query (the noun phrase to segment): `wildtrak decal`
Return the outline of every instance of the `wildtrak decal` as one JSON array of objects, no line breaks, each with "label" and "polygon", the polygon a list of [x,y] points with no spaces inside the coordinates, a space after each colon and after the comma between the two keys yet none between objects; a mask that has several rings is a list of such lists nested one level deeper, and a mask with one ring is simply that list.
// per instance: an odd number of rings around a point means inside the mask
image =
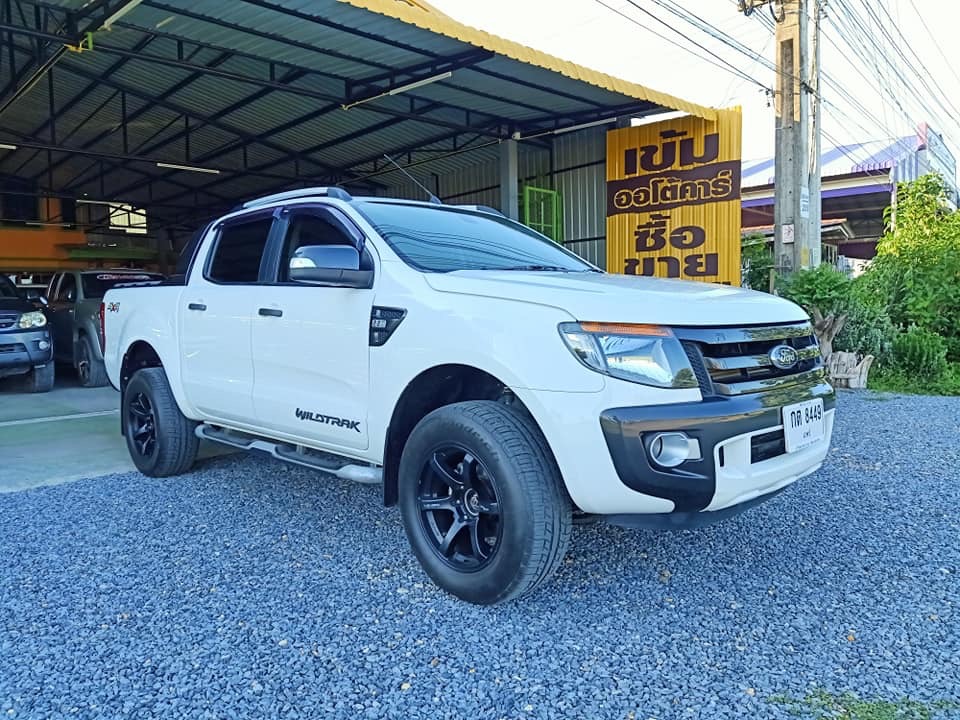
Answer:
[{"label": "wildtrak decal", "polygon": [[321,414],[297,408],[295,413],[297,418],[304,421],[310,421],[322,424],[331,425],[354,430],[360,433],[359,425],[360,421],[354,420],[350,420]]}]

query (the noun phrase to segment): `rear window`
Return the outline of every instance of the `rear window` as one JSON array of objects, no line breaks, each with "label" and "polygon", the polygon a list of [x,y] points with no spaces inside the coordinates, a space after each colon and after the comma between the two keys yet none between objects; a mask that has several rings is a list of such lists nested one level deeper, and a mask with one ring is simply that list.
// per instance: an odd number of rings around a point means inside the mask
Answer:
[{"label": "rear window", "polygon": [[156,273],[114,273],[104,272],[102,273],[86,273],[82,275],[83,294],[84,298],[91,299],[102,298],[108,290],[120,284],[127,283],[152,282],[164,280],[163,275]]}]

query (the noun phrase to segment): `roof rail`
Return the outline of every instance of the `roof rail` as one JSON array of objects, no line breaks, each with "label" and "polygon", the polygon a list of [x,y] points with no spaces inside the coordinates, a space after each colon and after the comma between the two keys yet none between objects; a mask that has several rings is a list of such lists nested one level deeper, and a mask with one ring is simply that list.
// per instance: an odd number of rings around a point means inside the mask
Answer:
[{"label": "roof rail", "polygon": [[462,205],[456,205],[452,207],[472,210],[496,215],[502,217],[507,217],[504,213],[497,209],[487,205],[466,204]]},{"label": "roof rail", "polygon": [[278,193],[247,201],[241,204],[238,209],[246,209],[302,197],[321,196],[325,196],[349,202],[353,199],[351,195],[341,188],[337,187],[315,187],[313,188],[304,188]]}]

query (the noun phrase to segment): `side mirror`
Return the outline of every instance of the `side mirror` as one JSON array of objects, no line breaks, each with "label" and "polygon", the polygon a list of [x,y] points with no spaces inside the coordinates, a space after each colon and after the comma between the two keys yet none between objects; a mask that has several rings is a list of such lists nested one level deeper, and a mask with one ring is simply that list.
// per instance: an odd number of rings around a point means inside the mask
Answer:
[{"label": "side mirror", "polygon": [[289,261],[288,275],[290,280],[299,283],[352,288],[371,288],[373,281],[373,270],[360,270],[360,253],[355,247],[348,245],[323,245],[321,246],[304,246],[297,249]]}]

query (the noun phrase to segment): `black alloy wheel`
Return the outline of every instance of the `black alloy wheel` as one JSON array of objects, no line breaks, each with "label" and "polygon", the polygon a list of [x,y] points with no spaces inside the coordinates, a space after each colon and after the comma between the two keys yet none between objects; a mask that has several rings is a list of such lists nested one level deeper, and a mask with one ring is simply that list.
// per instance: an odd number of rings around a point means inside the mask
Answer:
[{"label": "black alloy wheel", "polygon": [[182,474],[191,468],[197,456],[199,440],[196,434],[197,422],[184,416],[177,403],[162,367],[146,367],[133,373],[123,390],[122,398],[123,418],[123,430],[131,459],[140,472],[150,477],[165,477]]},{"label": "black alloy wheel", "polygon": [[140,392],[135,394],[131,399],[128,405],[128,420],[133,446],[143,459],[152,457],[156,451],[157,439],[156,417],[149,397],[144,393]]},{"label": "black alloy wheel", "polygon": [[478,571],[489,563],[497,551],[502,535],[500,504],[495,480],[483,463],[466,449],[457,445],[443,445],[433,450],[424,466],[420,478],[418,497],[420,520],[435,552],[446,562],[459,571]]},{"label": "black alloy wheel", "polygon": [[428,576],[442,589],[473,604],[491,605],[517,598],[534,591],[547,581],[562,561],[570,534],[571,509],[555,459],[535,422],[526,412],[492,400],[456,402],[431,411],[417,423],[404,444],[398,475],[398,504],[411,548]]}]

